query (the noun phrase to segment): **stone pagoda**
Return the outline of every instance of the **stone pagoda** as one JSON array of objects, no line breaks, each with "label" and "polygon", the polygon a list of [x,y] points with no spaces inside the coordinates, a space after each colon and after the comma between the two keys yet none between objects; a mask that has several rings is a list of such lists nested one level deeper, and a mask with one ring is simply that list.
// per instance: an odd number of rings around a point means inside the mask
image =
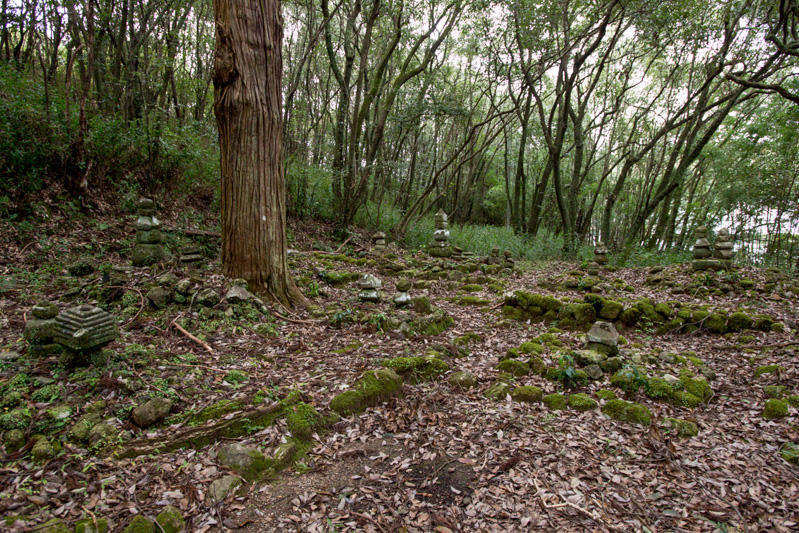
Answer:
[{"label": "stone pagoda", "polygon": [[399,279],[396,284],[396,289],[398,293],[394,300],[393,299],[395,306],[400,307],[404,307],[410,305],[412,301],[409,292],[412,286],[412,282],[407,279]]},{"label": "stone pagoda", "polygon": [[719,270],[723,267],[720,261],[712,259],[713,254],[710,243],[707,237],[708,229],[704,226],[698,226],[696,230],[697,239],[693,247],[692,253],[693,257],[692,266],[694,270]]},{"label": "stone pagoda", "polygon": [[85,356],[97,351],[119,337],[118,326],[113,316],[102,309],[87,304],[66,310],[55,317],[54,340],[63,346],[71,353],[70,362],[79,364],[90,362]]},{"label": "stone pagoda", "polygon": [[448,218],[442,208],[435,215],[435,225],[434,240],[428,246],[428,253],[433,257],[447,258],[452,256],[452,248],[449,243]]},{"label": "stone pagoda", "polygon": [[598,265],[602,266],[608,264],[608,258],[607,256],[609,252],[607,248],[602,241],[599,241],[594,249],[594,262]]},{"label": "stone pagoda", "polygon": [[358,297],[361,301],[370,302],[380,302],[381,298],[380,292],[377,290],[381,288],[382,284],[381,280],[375,276],[370,274],[365,274],[358,280],[357,285],[360,290]]},{"label": "stone pagoda", "polygon": [[716,244],[715,242],[713,257],[718,260],[720,260],[725,268],[730,268],[734,255],[732,237],[727,229],[723,228],[718,232]]},{"label": "stone pagoda", "polygon": [[373,247],[373,251],[380,253],[385,252],[386,248],[386,235],[383,231],[378,231],[372,235]]},{"label": "stone pagoda", "polygon": [[157,263],[166,257],[166,252],[161,244],[163,237],[160,228],[161,224],[155,216],[155,205],[152,199],[143,198],[137,203],[138,214],[138,218],[135,226],[137,231],[136,236],[136,244],[133,250],[132,259],[133,266],[139,267],[148,266]]}]

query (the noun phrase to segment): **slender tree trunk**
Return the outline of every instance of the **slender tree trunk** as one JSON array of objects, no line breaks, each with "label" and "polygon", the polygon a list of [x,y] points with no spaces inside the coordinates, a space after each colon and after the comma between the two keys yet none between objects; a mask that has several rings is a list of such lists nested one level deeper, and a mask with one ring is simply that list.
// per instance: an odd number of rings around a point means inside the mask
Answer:
[{"label": "slender tree trunk", "polygon": [[215,90],[215,112],[219,129],[222,187],[222,258],[224,275],[247,280],[253,292],[269,297],[285,305],[303,305],[306,301],[291,279],[287,259],[286,226],[286,205],[282,156],[282,125],[281,94],[283,24],[279,0],[214,0],[216,31],[216,47],[213,79]]}]

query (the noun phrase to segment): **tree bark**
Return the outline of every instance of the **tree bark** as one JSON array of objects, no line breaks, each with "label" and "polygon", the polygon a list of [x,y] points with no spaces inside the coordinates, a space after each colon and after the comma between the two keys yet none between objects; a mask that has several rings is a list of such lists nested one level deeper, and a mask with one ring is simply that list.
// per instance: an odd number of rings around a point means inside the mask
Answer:
[{"label": "tree bark", "polygon": [[219,132],[222,186],[221,205],[222,260],[224,275],[233,278],[243,278],[249,282],[250,290],[286,305],[305,305],[305,299],[291,279],[287,258],[286,227],[286,205],[282,156],[282,106],[281,93],[283,24],[279,0],[214,0],[216,32],[216,45],[213,81],[215,92],[214,106]]}]

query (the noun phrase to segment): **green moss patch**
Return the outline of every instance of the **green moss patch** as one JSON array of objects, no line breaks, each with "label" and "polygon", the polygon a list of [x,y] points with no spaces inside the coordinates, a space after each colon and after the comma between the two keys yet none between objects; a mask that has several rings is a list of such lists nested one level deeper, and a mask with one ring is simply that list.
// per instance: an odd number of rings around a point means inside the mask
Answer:
[{"label": "green moss patch", "polygon": [[579,411],[587,411],[593,409],[597,407],[597,402],[585,393],[571,394],[568,399],[568,406],[572,409]]},{"label": "green moss patch", "polygon": [[383,366],[394,370],[397,374],[410,383],[417,383],[425,381],[431,381],[436,379],[449,370],[449,365],[440,359],[433,357],[400,357],[383,362]]},{"label": "green moss patch", "polygon": [[775,364],[766,365],[760,366],[756,369],[754,374],[755,378],[758,378],[768,374],[776,373],[780,373],[784,371],[783,367],[779,365]]},{"label": "green moss patch", "polygon": [[767,419],[776,419],[786,417],[788,416],[788,402],[772,398],[767,400],[763,411],[762,416]]},{"label": "green moss patch", "polygon": [[527,363],[513,359],[505,359],[498,364],[496,368],[501,372],[506,372],[516,377],[525,376],[530,373],[530,367]]},{"label": "green moss patch", "polygon": [[543,396],[543,392],[541,388],[533,386],[521,386],[511,390],[511,397],[514,401],[528,403],[540,402]]},{"label": "green moss patch", "polygon": [[309,440],[314,433],[325,427],[325,421],[321,414],[313,407],[302,402],[299,402],[291,407],[287,414],[286,419],[288,429],[294,437],[303,441]]},{"label": "green moss patch", "polygon": [[675,435],[680,438],[689,438],[698,435],[698,427],[695,422],[674,418],[666,418],[665,423],[665,427],[668,432]]},{"label": "green moss patch", "polygon": [[643,405],[631,402],[627,402],[623,400],[616,399],[614,400],[609,400],[606,404],[602,406],[601,411],[606,415],[612,419],[625,422],[632,424],[645,425],[649,425],[651,421],[651,413],[647,407]]},{"label": "green moss patch", "polygon": [[344,416],[360,412],[371,406],[375,405],[398,394],[401,390],[403,382],[401,377],[390,367],[366,372],[361,379],[354,384],[352,389],[334,397],[330,404],[330,408],[337,413]]},{"label": "green moss patch", "polygon": [[557,393],[554,393],[543,396],[542,401],[549,409],[554,410],[566,410],[567,404],[567,399],[565,395]]},{"label": "green moss patch", "polygon": [[596,397],[602,400],[609,400],[616,399],[617,397],[615,392],[611,390],[606,389],[602,389],[595,393]]}]

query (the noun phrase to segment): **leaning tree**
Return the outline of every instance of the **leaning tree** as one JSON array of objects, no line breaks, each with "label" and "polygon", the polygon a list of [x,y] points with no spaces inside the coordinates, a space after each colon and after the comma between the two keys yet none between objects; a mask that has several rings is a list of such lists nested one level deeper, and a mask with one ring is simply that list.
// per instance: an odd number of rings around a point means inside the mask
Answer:
[{"label": "leaning tree", "polygon": [[221,214],[223,270],[226,276],[248,280],[252,291],[287,305],[301,305],[306,301],[291,278],[287,258],[286,227],[286,206],[282,154],[282,104],[281,93],[283,25],[280,0],[214,0],[216,43],[213,80],[215,93],[214,107],[218,125],[221,163]]}]

